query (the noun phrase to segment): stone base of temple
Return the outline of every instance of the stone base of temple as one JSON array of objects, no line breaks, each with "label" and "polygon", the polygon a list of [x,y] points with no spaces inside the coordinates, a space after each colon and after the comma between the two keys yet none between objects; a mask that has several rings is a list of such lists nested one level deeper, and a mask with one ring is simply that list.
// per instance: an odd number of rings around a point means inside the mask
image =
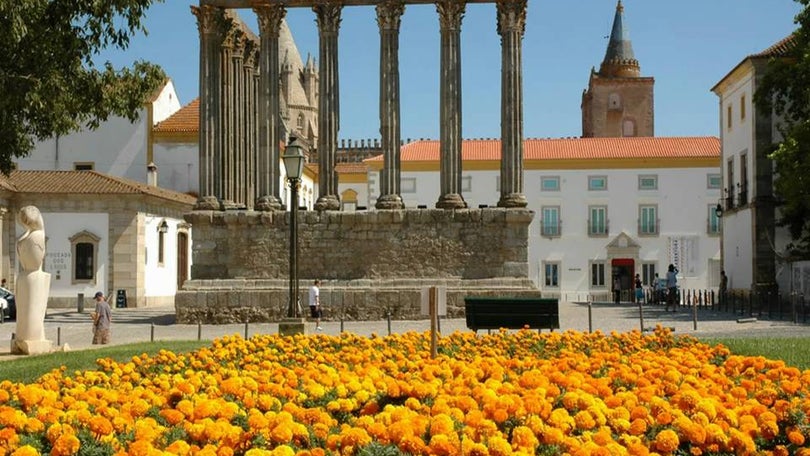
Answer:
[{"label": "stone base of temple", "polygon": [[[404,319],[420,318],[422,288],[430,286],[446,286],[448,316],[463,316],[464,296],[494,295],[507,296],[539,296],[539,292],[528,278],[528,247],[529,227],[535,212],[524,209],[482,208],[449,210],[433,209],[414,209],[346,212],[338,211],[304,211],[298,217],[298,275],[302,303],[308,303],[308,289],[316,278],[322,280],[321,299],[327,317],[355,320],[381,319],[390,312],[393,318]],[[233,323],[278,321],[286,317],[289,300],[289,278],[290,219],[288,211],[195,211],[184,216],[193,227],[193,254],[192,277],[175,296],[177,321],[181,323]]]},{"label": "stone base of temple", "polygon": [[284,336],[293,336],[299,334],[306,334],[306,323],[305,319],[301,318],[285,318],[279,322],[279,335]]},{"label": "stone base of temple", "polygon": [[[417,319],[428,318],[422,312],[422,291],[431,286],[446,287],[447,316],[451,319],[464,317],[464,296],[479,296],[540,297],[541,293],[530,280],[513,278],[475,280],[430,279],[362,280],[340,281],[321,280],[320,299],[326,320],[384,320],[389,312],[392,319]],[[233,280],[192,280],[185,282],[183,290],[178,292],[175,299],[176,317],[178,324],[225,324],[251,322],[284,322],[288,311],[289,295],[288,283],[284,280]],[[307,303],[309,281],[301,283],[300,303]],[[304,306],[304,313],[309,310]]]}]

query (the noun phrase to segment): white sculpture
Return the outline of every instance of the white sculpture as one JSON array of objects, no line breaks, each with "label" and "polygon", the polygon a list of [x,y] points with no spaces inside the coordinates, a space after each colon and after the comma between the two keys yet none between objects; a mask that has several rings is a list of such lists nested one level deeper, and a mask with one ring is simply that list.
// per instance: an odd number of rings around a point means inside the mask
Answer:
[{"label": "white sculpture", "polygon": [[52,348],[52,342],[45,339],[44,321],[49,293],[51,274],[44,272],[42,268],[45,255],[45,237],[43,217],[36,206],[27,206],[20,209],[17,221],[27,229],[17,241],[17,253],[21,270],[16,280],[16,298],[17,310],[16,337],[12,342],[11,353],[37,354],[50,352]]}]

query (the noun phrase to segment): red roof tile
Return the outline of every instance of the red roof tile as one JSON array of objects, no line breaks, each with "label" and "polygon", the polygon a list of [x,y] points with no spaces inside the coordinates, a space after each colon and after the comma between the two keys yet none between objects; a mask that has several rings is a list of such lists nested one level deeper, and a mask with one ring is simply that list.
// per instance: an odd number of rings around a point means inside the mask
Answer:
[{"label": "red roof tile", "polygon": [[[548,139],[524,139],[524,160],[576,160],[630,158],[720,158],[720,143],[718,137],[627,137],[623,138],[570,138]],[[462,141],[462,161],[491,160],[500,160],[500,139],[476,139]],[[401,161],[439,161],[439,140],[426,140],[409,143],[401,147]],[[383,161],[381,155],[368,159],[368,161]]]},{"label": "red roof tile", "polygon": [[153,129],[154,132],[197,132],[199,129],[199,98],[196,98],[188,104],[177,111],[169,117],[157,124]]},{"label": "red roof tile", "polygon": [[8,176],[0,176],[0,182],[11,191],[22,193],[104,195],[115,195],[140,194],[191,205],[196,202],[196,198],[190,195],[163,188],[150,186],[143,183],[94,171],[14,171]]},{"label": "red roof tile", "polygon": [[795,47],[796,43],[796,39],[795,34],[791,34],[764,50],[756,54],[751,55],[752,58],[760,57],[781,57],[787,55],[789,51]]}]

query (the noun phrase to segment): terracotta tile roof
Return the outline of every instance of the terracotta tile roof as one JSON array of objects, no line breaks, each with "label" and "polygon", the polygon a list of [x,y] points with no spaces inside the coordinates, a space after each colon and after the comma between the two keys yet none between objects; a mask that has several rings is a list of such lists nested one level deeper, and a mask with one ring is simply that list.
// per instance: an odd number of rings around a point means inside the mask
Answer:
[{"label": "terracotta tile roof", "polygon": [[14,171],[8,176],[0,176],[0,183],[12,191],[20,193],[67,194],[98,195],[144,195],[180,203],[192,205],[196,202],[196,198],[190,195],[162,188],[149,186],[143,183],[94,171]]},{"label": "terracotta tile roof", "polygon": [[766,49],[749,57],[753,58],[772,57],[781,57],[787,55],[796,45],[795,33],[784,38]]},{"label": "terracotta tile roof", "polygon": [[368,165],[361,163],[356,163],[337,163],[335,167],[338,174],[366,174],[368,171]]},{"label": "terracotta tile roof", "polygon": [[[720,143],[718,137],[628,137],[624,138],[570,138],[548,139],[524,139],[524,160],[577,160],[635,158],[720,158]],[[462,141],[462,161],[500,160],[500,139],[476,139]],[[401,161],[439,161],[439,140],[424,140],[406,144],[401,149]],[[379,155],[366,161],[383,161],[383,156]]]},{"label": "terracotta tile roof", "polygon": [[166,133],[173,132],[197,132],[199,129],[199,98],[196,98],[166,119],[157,124],[153,129],[154,132],[162,132]]}]

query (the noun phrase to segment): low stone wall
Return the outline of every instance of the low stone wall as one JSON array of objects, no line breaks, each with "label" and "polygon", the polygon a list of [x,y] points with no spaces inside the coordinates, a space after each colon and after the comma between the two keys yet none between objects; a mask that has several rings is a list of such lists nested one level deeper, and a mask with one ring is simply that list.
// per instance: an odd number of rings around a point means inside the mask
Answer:
[{"label": "low stone wall", "polygon": [[[497,279],[492,280],[376,280],[340,281],[323,281],[320,289],[321,299],[326,319],[339,320],[373,320],[386,318],[390,311],[391,319],[418,319],[428,317],[421,312],[422,289],[431,286],[441,286],[446,288],[447,317],[459,317],[464,316],[464,296],[495,296],[540,297],[540,293],[528,279]],[[288,282],[279,280],[200,280],[190,280],[177,295],[175,301],[177,323],[195,324],[199,322],[213,324],[278,321],[287,316],[289,301]],[[299,296],[304,316],[308,316],[308,292],[310,281],[300,284]]]},{"label": "low stone wall", "polygon": [[[383,318],[389,310],[394,318],[419,318],[421,290],[424,286],[447,286],[448,315],[463,316],[463,296],[498,294],[514,296],[540,295],[528,277],[528,228],[534,215],[533,211],[520,209],[485,208],[456,210],[430,209],[346,212],[299,212],[298,255],[300,287],[303,296],[316,277],[322,280],[322,300],[328,308],[327,314],[337,315],[337,307],[344,318],[361,320]],[[195,211],[184,217],[192,225],[193,245],[192,280],[187,281],[175,297],[178,323],[218,323],[275,321],[286,316],[288,304],[290,214],[286,212],[220,211]],[[306,310],[306,295],[301,300]]]}]

